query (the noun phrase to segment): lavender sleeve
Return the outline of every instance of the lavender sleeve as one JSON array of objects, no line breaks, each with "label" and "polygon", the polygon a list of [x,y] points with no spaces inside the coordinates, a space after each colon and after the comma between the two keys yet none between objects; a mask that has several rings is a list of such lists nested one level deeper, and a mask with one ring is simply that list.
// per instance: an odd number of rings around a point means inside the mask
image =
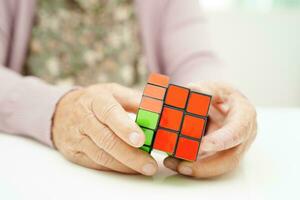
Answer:
[{"label": "lavender sleeve", "polygon": [[[140,22],[142,37],[150,71],[156,71],[170,75],[174,82],[183,84],[188,82],[218,78],[220,77],[220,70],[218,61],[211,50],[205,28],[206,21],[201,12],[197,0],[191,0],[187,1],[179,0],[162,0],[158,1],[148,0],[136,0],[136,7]],[[60,88],[46,84],[45,82],[33,77],[23,77],[1,65],[0,66],[0,131],[3,132],[28,136],[33,138],[46,144],[52,146],[50,137],[51,121],[57,101],[71,88]],[[11,15],[8,13],[2,16],[0,22],[0,41],[2,49],[0,56],[1,63],[6,60],[8,45],[8,33]],[[31,15],[34,1],[29,1],[33,4],[18,4],[21,11],[17,14],[26,14]],[[13,61],[21,63],[23,59],[19,56],[26,56],[21,52],[15,52],[14,55],[10,55]],[[27,35],[21,35],[21,40],[12,40],[13,43],[26,43]],[[11,69],[22,65],[12,62],[10,66]],[[8,5],[16,1],[0,1],[4,5]],[[23,23],[18,24],[30,28],[29,23]],[[15,50],[25,50],[20,47]],[[24,30],[17,33],[24,33]],[[25,5],[30,5],[28,9]]]},{"label": "lavender sleeve", "polygon": [[151,71],[157,71],[171,76],[172,81],[179,84],[185,84],[190,82],[194,82],[202,80],[212,80],[221,78],[223,68],[220,61],[212,51],[207,31],[207,21],[200,9],[199,1],[195,0],[184,1],[180,0],[162,0],[158,1],[148,0],[136,0],[135,2],[141,26],[141,34],[144,45],[144,49],[147,56],[148,65]]},{"label": "lavender sleeve", "polygon": [[70,90],[69,88],[62,88],[51,86],[36,78],[32,77],[23,77],[12,71],[1,66],[0,67],[0,131],[8,133],[27,136],[35,139],[49,146],[52,146],[50,135],[51,123],[51,119],[55,109],[56,104],[63,94]]}]

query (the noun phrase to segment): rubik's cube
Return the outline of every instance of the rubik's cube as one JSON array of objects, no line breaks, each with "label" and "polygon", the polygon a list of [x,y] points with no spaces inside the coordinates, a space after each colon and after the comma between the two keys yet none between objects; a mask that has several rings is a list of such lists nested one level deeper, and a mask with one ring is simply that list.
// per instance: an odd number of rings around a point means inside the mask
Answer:
[{"label": "rubik's cube", "polygon": [[145,144],[139,148],[149,153],[154,149],[166,152],[170,155],[181,159],[194,161],[196,160],[202,136],[204,135],[207,122],[208,114],[211,98],[211,96],[204,94],[192,91],[190,89],[172,84],[169,84],[169,77],[160,74],[153,73],[149,77],[143,92],[143,96],[137,113],[136,122],[142,129],[146,137]]}]

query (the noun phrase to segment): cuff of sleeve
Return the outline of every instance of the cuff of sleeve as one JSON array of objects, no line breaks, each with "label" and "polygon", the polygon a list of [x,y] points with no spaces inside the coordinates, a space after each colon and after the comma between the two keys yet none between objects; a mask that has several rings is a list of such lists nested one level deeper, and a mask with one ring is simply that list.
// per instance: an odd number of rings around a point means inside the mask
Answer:
[{"label": "cuff of sleeve", "polygon": [[33,77],[26,77],[21,80],[8,92],[6,97],[0,103],[3,109],[0,110],[0,116],[3,120],[0,122],[0,126],[3,131],[14,134],[27,136],[35,139],[51,147],[54,147],[51,139],[51,135],[52,117],[54,113],[57,103],[64,94],[73,89],[74,88],[62,88],[49,85],[38,79]]}]

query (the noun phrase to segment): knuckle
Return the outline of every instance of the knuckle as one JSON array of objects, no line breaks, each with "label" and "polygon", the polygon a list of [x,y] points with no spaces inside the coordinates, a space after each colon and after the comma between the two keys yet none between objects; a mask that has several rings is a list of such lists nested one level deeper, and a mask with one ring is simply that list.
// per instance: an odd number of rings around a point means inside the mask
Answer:
[{"label": "knuckle", "polygon": [[70,148],[68,150],[61,152],[64,157],[65,158],[70,161],[72,162],[76,162],[76,161],[80,160],[81,156],[82,158],[82,153],[80,151]]},{"label": "knuckle", "polygon": [[141,164],[146,163],[146,158],[144,156],[138,155],[139,154],[135,151],[130,151],[126,154],[125,155],[124,162],[129,165],[134,165],[136,166]]},{"label": "knuckle", "polygon": [[118,108],[118,105],[113,103],[111,104],[110,104],[104,107],[102,115],[102,118],[104,123],[110,119],[114,114]]},{"label": "knuckle", "polygon": [[78,150],[79,151],[83,151],[86,147],[86,140],[88,140],[88,136],[83,132],[79,134],[81,134],[81,135],[78,139],[76,143],[74,144],[74,148]]},{"label": "knuckle", "polygon": [[101,150],[102,151],[98,151],[96,155],[96,159],[95,157],[97,163],[102,164],[100,165],[106,166],[110,165],[110,164],[112,161],[113,160],[112,157],[111,158],[108,154]]},{"label": "knuckle", "polygon": [[73,151],[72,154],[73,159],[77,160],[81,159],[82,155],[82,152],[78,151]]},{"label": "knuckle", "polygon": [[99,136],[99,143],[101,144],[102,148],[109,152],[113,150],[118,144],[118,141],[107,127],[103,127],[103,128],[100,135]]},{"label": "knuckle", "polygon": [[110,152],[114,150],[118,145],[118,141],[116,139],[112,138],[111,138],[106,142],[105,147],[105,149]]},{"label": "knuckle", "polygon": [[97,163],[102,163],[100,162],[104,160],[106,155],[105,155],[103,151],[100,151],[96,153],[95,159]]},{"label": "knuckle", "polygon": [[[127,155],[125,161],[125,163],[129,164],[127,165],[132,165],[132,163],[139,163],[137,162],[136,162],[136,158],[138,158],[134,155]],[[140,163],[144,163],[143,159],[142,158]]]},{"label": "knuckle", "polygon": [[107,155],[108,156],[104,156],[106,157],[102,160],[102,165],[108,167],[112,165],[114,159],[111,157]]},{"label": "knuckle", "polygon": [[96,140],[97,144],[101,145],[102,148],[103,146],[103,145],[106,141],[108,136],[109,138],[110,136],[110,135],[109,131],[107,127],[102,127],[98,134],[95,135],[94,138]]}]

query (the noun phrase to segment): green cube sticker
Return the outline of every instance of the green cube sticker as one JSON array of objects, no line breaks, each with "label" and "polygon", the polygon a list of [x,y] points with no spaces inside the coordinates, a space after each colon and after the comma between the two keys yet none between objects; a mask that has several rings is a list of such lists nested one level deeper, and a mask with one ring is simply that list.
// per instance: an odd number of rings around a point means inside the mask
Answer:
[{"label": "green cube sticker", "polygon": [[140,147],[139,149],[140,149],[146,152],[150,153],[151,151],[151,147],[147,146],[143,145],[145,146]]},{"label": "green cube sticker", "polygon": [[141,109],[139,109],[137,116],[137,117],[136,121],[138,125],[148,128],[153,129],[155,129],[157,125],[159,117],[159,114],[157,113],[152,112]]},{"label": "green cube sticker", "polygon": [[152,144],[153,137],[154,135],[154,131],[149,129],[143,128],[142,129],[145,135],[145,144],[151,146]]}]

